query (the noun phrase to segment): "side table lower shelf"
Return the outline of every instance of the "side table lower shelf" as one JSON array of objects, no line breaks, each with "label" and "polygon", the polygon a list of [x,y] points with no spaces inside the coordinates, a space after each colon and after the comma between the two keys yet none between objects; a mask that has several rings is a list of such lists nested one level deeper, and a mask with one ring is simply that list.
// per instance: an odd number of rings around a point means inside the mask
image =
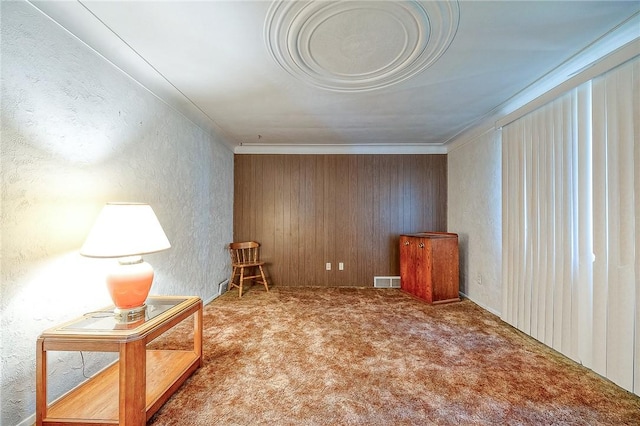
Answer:
[{"label": "side table lower shelf", "polygon": [[[97,426],[101,425],[144,426],[149,419],[202,363],[202,300],[197,296],[151,296],[146,301],[145,317],[130,323],[119,321],[112,313],[112,306],[88,314],[44,331],[36,340],[36,425],[62,426],[67,425]],[[118,360],[49,404],[47,396],[48,380],[47,361],[50,351],[118,352]],[[157,348],[151,342],[190,318],[193,322],[193,330],[190,337],[181,335],[180,344],[169,343],[167,347]],[[185,323],[180,329],[179,333],[189,332]],[[183,345],[193,340],[192,350]]]},{"label": "side table lower shelf", "polygon": [[[53,403],[49,408],[43,424],[75,423],[85,425],[92,425],[119,424],[119,400],[118,395],[119,385],[119,362],[111,365]],[[171,395],[200,365],[200,360],[197,354],[192,351],[160,350],[147,350],[146,355],[146,413],[147,421],[162,405]]]}]

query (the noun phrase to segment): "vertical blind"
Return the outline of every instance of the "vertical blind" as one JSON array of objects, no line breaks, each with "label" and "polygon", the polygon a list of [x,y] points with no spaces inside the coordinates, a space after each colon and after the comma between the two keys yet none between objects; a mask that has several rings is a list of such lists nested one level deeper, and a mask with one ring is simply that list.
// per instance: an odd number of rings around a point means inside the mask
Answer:
[{"label": "vertical blind", "polygon": [[505,126],[502,131],[503,155],[503,320],[629,390],[640,394],[640,221],[640,147],[635,147],[640,140],[640,60],[636,59],[574,89],[546,105]]},{"label": "vertical blind", "polygon": [[640,60],[636,60],[593,80],[593,218],[594,258],[593,267],[594,295],[594,348],[593,369],[626,389],[640,393],[640,384],[637,380],[640,363],[640,349],[637,329],[640,323],[636,321],[640,312],[640,223],[638,217],[640,213],[640,75]]}]

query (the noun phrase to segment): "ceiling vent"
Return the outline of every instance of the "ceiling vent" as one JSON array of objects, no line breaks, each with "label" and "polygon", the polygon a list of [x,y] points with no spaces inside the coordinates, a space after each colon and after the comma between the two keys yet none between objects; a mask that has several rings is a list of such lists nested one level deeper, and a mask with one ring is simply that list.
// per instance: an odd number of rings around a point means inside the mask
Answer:
[{"label": "ceiling vent", "polygon": [[305,2],[278,0],[271,4],[265,23],[265,41],[269,52],[275,61],[290,74],[311,85],[325,89],[348,92],[372,90],[389,86],[406,80],[435,63],[448,48],[456,34],[459,20],[459,6],[457,1],[342,1],[338,2],[316,1]]}]

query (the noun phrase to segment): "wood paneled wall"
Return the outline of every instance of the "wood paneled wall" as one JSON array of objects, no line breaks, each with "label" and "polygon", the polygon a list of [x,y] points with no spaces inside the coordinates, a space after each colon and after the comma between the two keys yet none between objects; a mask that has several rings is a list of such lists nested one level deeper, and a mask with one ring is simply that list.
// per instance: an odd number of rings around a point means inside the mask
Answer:
[{"label": "wood paneled wall", "polygon": [[[373,276],[399,276],[399,234],[423,231],[446,231],[446,155],[243,155],[235,155],[234,180],[234,241],[254,240],[261,243],[261,258],[268,262],[267,270],[273,284],[283,286],[373,286]],[[333,270],[326,272],[325,265],[330,261]],[[338,271],[338,262],[344,262],[344,271]]]}]

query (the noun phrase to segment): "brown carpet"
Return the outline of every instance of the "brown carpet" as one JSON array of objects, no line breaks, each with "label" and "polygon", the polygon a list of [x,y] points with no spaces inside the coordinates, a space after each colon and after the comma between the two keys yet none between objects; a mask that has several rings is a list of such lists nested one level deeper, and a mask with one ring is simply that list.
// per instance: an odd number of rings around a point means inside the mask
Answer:
[{"label": "brown carpet", "polygon": [[[640,399],[521,333],[469,301],[432,307],[394,289],[343,289],[275,288],[269,293],[255,285],[239,300],[236,292],[228,292],[204,308],[204,364],[174,395],[148,423],[154,425],[552,425],[640,425]],[[184,326],[158,345],[177,345],[190,334]]]}]

